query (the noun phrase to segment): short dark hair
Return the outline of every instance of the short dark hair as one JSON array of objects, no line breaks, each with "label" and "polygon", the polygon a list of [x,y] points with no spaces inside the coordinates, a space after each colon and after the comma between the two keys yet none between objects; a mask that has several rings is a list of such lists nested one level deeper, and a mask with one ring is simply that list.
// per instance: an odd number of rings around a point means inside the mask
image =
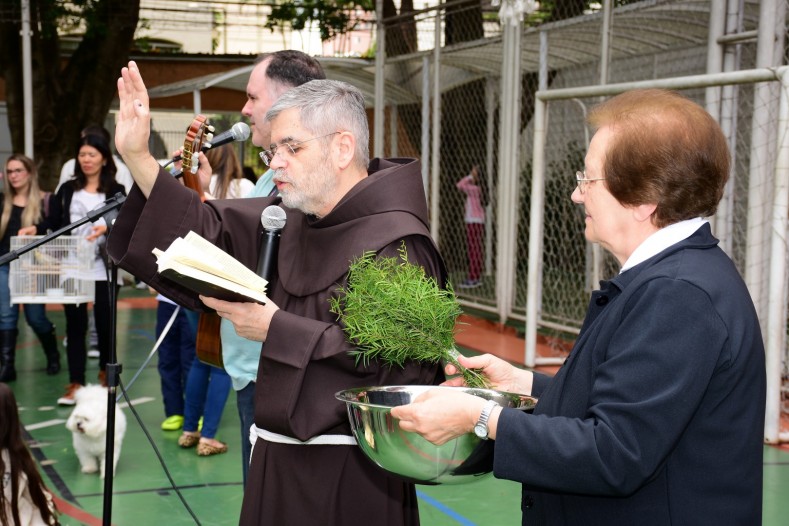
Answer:
[{"label": "short dark hair", "polygon": [[266,71],[266,77],[278,83],[291,87],[299,86],[313,80],[327,78],[320,63],[314,58],[300,51],[294,50],[282,50],[272,53],[259,55],[255,61],[255,65],[267,60],[269,61]]},{"label": "short dark hair", "polygon": [[688,219],[712,216],[716,211],[729,176],[730,156],[727,141],[720,127],[710,114],[695,102],[675,92],[656,89],[626,91],[590,110],[587,121],[596,129],[608,126],[614,131],[603,165],[606,188],[622,205],[658,204],[652,220],[660,228]]}]

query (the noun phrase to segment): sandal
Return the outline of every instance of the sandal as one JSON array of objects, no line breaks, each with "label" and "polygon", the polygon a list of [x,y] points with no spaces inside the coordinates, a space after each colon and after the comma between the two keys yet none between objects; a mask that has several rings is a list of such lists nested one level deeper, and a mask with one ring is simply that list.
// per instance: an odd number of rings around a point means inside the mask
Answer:
[{"label": "sandal", "polygon": [[183,448],[191,448],[197,445],[200,440],[200,434],[197,432],[188,432],[184,431],[178,440],[178,445]]},{"label": "sandal", "polygon": [[225,453],[228,449],[227,445],[214,439],[209,439],[205,438],[199,440],[199,444],[197,446],[197,454],[200,456],[208,456]]}]

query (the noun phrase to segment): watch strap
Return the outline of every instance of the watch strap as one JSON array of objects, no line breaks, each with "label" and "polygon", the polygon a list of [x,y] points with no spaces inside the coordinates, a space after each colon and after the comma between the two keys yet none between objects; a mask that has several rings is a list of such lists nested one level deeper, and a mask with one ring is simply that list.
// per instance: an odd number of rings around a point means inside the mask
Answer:
[{"label": "watch strap", "polygon": [[489,433],[488,423],[491,413],[495,407],[499,405],[496,401],[492,400],[488,400],[484,406],[480,414],[477,424],[477,426],[484,426],[485,430],[485,436],[487,437]]}]

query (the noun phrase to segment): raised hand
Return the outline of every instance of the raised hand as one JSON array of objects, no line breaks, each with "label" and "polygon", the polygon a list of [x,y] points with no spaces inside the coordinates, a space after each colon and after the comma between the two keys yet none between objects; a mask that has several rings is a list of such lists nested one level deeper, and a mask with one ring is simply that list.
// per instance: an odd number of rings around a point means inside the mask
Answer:
[{"label": "raised hand", "polygon": [[135,61],[130,61],[127,67],[123,68],[118,82],[119,110],[117,120],[115,136],[115,145],[130,170],[135,181],[146,196],[148,196],[158,173],[159,165],[150,153],[148,146],[150,131],[150,111],[148,93]]},{"label": "raised hand", "polygon": [[116,126],[115,141],[117,150],[125,159],[131,156],[149,154],[148,141],[150,133],[150,123],[149,100],[145,85],[135,62],[130,60],[128,67],[122,68],[121,76],[118,80],[119,109]]}]

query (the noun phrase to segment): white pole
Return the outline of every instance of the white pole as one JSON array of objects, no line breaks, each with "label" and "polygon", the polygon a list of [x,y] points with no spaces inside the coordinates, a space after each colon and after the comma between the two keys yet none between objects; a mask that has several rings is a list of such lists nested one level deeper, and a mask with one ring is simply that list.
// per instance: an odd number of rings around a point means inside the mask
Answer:
[{"label": "white pole", "polygon": [[421,164],[423,183],[427,199],[429,195],[430,151],[430,74],[429,57],[424,56],[422,62],[422,114],[421,137]]},{"label": "white pole", "polygon": [[787,258],[787,221],[789,217],[789,73],[785,69],[781,76],[777,150],[775,172],[775,182],[773,195],[768,310],[767,316],[766,349],[767,391],[765,420],[765,442],[774,443],[779,441],[781,407],[782,358],[785,347],[787,274],[786,276]]},{"label": "white pole", "polygon": [[494,133],[496,102],[496,98],[498,91],[498,85],[495,79],[489,77],[486,81],[485,88],[486,128],[486,143],[485,176],[487,181],[488,197],[488,203],[486,209],[485,234],[485,275],[490,275],[493,267],[493,201],[491,198],[491,189],[493,188],[494,138]]},{"label": "white pole", "polygon": [[499,319],[504,321],[510,308],[511,291],[509,286],[511,273],[509,266],[511,252],[508,241],[511,232],[514,228],[511,221],[512,212],[510,198],[514,191],[512,158],[515,154],[513,145],[517,143],[512,138],[519,127],[518,117],[519,113],[515,110],[513,90],[515,73],[512,67],[515,43],[514,36],[517,27],[508,22],[503,27],[502,73],[501,84],[499,148],[499,168],[497,210],[497,239],[496,294]]},{"label": "white pole", "polygon": [[383,21],[383,0],[376,0],[376,46],[375,69],[374,94],[375,98],[374,105],[374,146],[373,157],[383,157],[384,149],[384,130],[385,110],[384,89],[385,73],[384,69],[386,56],[385,43],[385,31]]},{"label": "white pole", "polygon": [[441,125],[441,78],[440,74],[441,66],[441,11],[435,11],[434,37],[435,41],[433,67],[433,112],[432,135],[431,168],[430,203],[430,225],[431,235],[436,243],[439,244],[440,213],[439,215],[440,181],[440,147]]},{"label": "white pole", "polygon": [[201,97],[201,93],[199,89],[195,89],[192,93],[193,93],[193,110],[196,116],[197,115],[202,113]]},{"label": "white pole", "polygon": [[536,97],[533,121],[534,132],[532,168],[531,207],[530,215],[527,282],[526,327],[525,334],[526,350],[524,360],[525,366],[535,367],[537,359],[536,353],[539,281],[541,272],[541,262],[543,218],[542,206],[543,202],[545,169],[544,156],[546,125],[546,110],[547,102]]},{"label": "white pole", "polygon": [[[772,189],[769,184],[769,134],[771,91],[769,84],[760,84],[754,87],[754,110],[751,129],[751,148],[749,174],[745,281],[764,327],[768,290],[768,285],[764,278],[768,269],[769,240],[767,227],[770,215],[770,193]],[[757,68],[773,66],[773,55],[775,31],[776,0],[762,0],[760,4],[760,16],[756,63]]]},{"label": "white pole", "polygon": [[397,104],[390,104],[390,152],[389,156],[393,158],[399,157],[399,146],[397,128],[398,130],[398,108]]},{"label": "white pole", "polygon": [[32,32],[30,28],[30,4],[29,0],[22,0],[21,4],[22,10],[22,28],[20,33],[22,38],[23,94],[24,132],[24,151],[26,156],[34,159],[33,121],[34,123],[33,106],[32,81],[32,55],[31,40]]}]

